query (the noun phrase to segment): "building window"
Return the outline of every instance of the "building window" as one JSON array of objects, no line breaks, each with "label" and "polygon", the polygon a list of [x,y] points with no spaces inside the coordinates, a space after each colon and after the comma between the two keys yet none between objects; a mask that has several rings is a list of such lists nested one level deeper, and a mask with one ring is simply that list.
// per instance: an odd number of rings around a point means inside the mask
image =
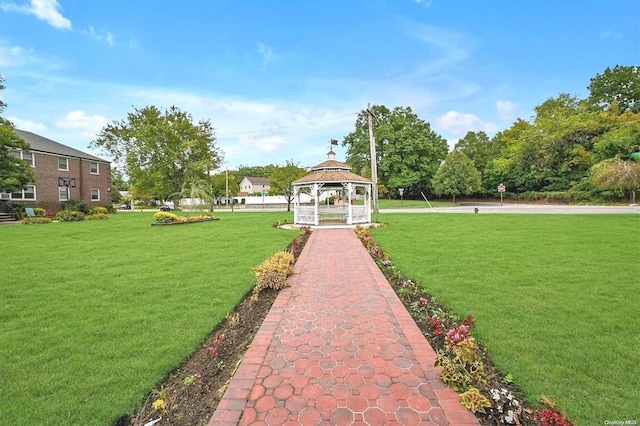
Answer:
[{"label": "building window", "polygon": [[68,171],[69,169],[69,165],[68,158],[64,157],[58,157],[58,170],[64,171]]},{"label": "building window", "polygon": [[90,173],[93,174],[98,175],[99,173],[99,164],[96,162],[91,162],[90,165]]},{"label": "building window", "polygon": [[100,190],[96,188],[92,188],[91,191],[91,201],[100,201]]},{"label": "building window", "polygon": [[69,188],[67,187],[59,187],[59,201],[69,201]]},{"label": "building window", "polygon": [[[34,185],[26,185],[21,191],[15,192],[10,194],[10,199],[15,200],[31,200],[35,201],[36,197],[35,194],[36,194]],[[6,197],[1,197],[4,198]]]},{"label": "building window", "polygon": [[31,167],[35,167],[34,157],[33,152],[30,151],[14,150],[13,149],[12,153],[15,157],[19,158],[25,161],[31,165]]}]

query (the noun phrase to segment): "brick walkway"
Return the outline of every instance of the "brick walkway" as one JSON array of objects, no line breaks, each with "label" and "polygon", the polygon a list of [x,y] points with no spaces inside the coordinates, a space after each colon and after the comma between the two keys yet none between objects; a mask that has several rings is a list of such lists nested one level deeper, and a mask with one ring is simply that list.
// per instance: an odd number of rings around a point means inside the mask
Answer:
[{"label": "brick walkway", "polygon": [[321,425],[478,425],[475,415],[459,404],[459,396],[444,385],[433,365],[435,353],[353,231],[348,229],[322,229],[313,232],[289,280],[291,286],[280,293],[231,382],[209,425],[281,425],[286,424]]}]

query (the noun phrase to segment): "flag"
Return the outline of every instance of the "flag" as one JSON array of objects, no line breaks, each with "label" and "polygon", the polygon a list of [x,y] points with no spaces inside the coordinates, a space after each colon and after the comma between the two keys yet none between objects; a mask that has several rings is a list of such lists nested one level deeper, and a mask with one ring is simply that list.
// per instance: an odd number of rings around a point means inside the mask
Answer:
[{"label": "flag", "polygon": [[338,145],[338,141],[334,139],[331,139],[331,145]]}]

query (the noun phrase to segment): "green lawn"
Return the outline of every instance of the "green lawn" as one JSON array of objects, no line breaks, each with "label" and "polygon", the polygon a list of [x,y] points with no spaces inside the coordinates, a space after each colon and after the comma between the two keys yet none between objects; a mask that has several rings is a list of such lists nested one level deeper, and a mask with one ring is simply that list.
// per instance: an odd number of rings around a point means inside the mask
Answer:
[{"label": "green lawn", "polygon": [[153,213],[121,212],[104,221],[31,225],[1,226],[2,272],[0,279],[0,424],[11,425],[60,424],[111,425],[119,416],[133,412],[148,392],[187,357],[251,288],[254,282],[251,269],[277,251],[284,249],[298,232],[272,228],[273,222],[292,219],[292,213],[219,213],[220,221],[152,228]]},{"label": "green lawn", "polygon": [[604,424],[605,420],[639,420],[640,382],[640,279],[640,217],[633,215],[608,216],[546,215],[419,215],[379,214],[376,219],[387,222],[389,226],[372,230],[373,236],[400,270],[423,286],[427,292],[462,316],[471,313],[477,318],[475,335],[488,346],[493,360],[504,373],[510,373],[532,402],[542,395],[550,396],[577,425]]}]

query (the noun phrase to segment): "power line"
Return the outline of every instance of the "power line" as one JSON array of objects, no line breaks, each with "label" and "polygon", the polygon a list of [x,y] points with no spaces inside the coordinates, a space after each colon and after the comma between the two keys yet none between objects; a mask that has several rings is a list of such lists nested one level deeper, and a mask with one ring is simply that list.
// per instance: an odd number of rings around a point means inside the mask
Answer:
[{"label": "power line", "polygon": [[244,131],[240,132],[224,133],[218,135],[218,138],[227,138],[237,136],[242,136],[254,133],[269,133],[279,135],[295,134],[299,132],[313,132],[317,130],[325,129],[335,127],[340,127],[346,124],[354,124],[350,121],[342,122],[327,126],[317,128],[296,130],[292,132],[277,132],[281,130],[304,126],[308,126],[312,124],[324,122],[358,114],[359,113],[350,113],[343,115],[305,122],[291,125],[265,129]]}]

